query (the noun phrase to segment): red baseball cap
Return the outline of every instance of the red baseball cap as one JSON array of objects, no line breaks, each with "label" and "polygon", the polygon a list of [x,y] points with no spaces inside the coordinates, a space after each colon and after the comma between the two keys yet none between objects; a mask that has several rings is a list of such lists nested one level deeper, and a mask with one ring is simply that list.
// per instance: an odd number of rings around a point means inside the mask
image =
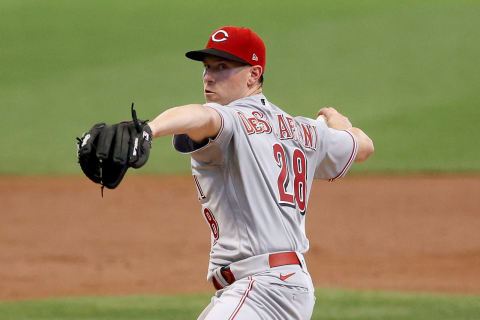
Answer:
[{"label": "red baseball cap", "polygon": [[225,26],[214,31],[210,36],[205,49],[187,52],[185,57],[199,61],[203,61],[205,55],[212,55],[224,58],[230,60],[236,61],[251,65],[258,65],[262,66],[262,73],[265,73],[266,55],[266,50],[263,40],[255,33],[250,29],[241,27],[229,26]]}]

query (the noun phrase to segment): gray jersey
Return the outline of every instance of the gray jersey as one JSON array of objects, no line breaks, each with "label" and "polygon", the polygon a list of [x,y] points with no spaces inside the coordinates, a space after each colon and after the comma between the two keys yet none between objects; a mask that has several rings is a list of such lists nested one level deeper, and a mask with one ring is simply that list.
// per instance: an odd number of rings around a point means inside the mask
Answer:
[{"label": "gray jersey", "polygon": [[180,152],[190,154],[192,171],[202,208],[202,212],[212,232],[209,272],[208,279],[214,269],[254,255],[283,251],[296,251],[302,253],[308,251],[309,243],[305,233],[305,220],[311,186],[314,178],[334,180],[345,175],[355,158],[357,150],[357,141],[351,133],[328,128],[325,123],[304,117],[293,117],[274,105],[268,102],[262,93],[234,101],[226,106],[211,103],[205,104],[218,111],[222,118],[222,126],[217,136],[211,139],[205,144],[197,144],[185,135],[174,135],[174,146]]}]

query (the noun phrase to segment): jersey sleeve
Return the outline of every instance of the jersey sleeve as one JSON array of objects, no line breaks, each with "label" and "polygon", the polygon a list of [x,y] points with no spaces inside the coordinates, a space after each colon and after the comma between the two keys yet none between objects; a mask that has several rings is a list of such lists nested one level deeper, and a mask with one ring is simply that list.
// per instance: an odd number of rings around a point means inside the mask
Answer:
[{"label": "jersey sleeve", "polygon": [[346,130],[335,130],[327,127],[321,140],[321,148],[323,157],[318,161],[315,173],[315,178],[333,181],[343,177],[347,173],[354,161],[358,150],[358,142],[353,134]]},{"label": "jersey sleeve", "polygon": [[211,107],[217,111],[221,117],[222,122],[221,127],[217,135],[201,143],[197,143],[185,134],[173,135],[173,145],[176,150],[181,153],[188,154],[193,158],[204,163],[215,164],[223,164],[225,152],[232,138],[235,125],[235,116],[233,112],[226,107],[215,103],[208,103],[203,106]]}]

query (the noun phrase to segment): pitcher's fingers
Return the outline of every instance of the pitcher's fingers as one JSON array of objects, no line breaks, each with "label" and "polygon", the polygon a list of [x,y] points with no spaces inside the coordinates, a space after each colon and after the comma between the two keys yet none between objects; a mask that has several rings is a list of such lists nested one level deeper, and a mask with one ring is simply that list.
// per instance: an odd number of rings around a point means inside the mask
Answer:
[{"label": "pitcher's fingers", "polygon": [[323,107],[317,112],[317,116],[322,115],[323,115],[327,118],[332,115],[332,114],[337,112],[337,110],[332,107]]}]

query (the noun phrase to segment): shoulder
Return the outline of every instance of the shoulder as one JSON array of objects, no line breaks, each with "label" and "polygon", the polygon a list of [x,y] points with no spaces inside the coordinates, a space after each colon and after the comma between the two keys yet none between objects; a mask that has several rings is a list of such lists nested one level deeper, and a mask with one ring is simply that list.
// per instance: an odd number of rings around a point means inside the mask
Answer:
[{"label": "shoulder", "polygon": [[226,105],[222,105],[215,103],[206,103],[205,106],[208,106],[216,110],[223,116],[232,117],[240,119],[243,114],[251,114],[252,112],[259,111],[265,113],[268,103],[265,98],[261,93],[256,95],[250,96],[242,98],[235,100],[230,103]]},{"label": "shoulder", "polygon": [[264,95],[262,94],[257,94],[255,95],[249,96],[238,99],[233,101],[226,106],[226,107],[233,108],[246,108],[250,107],[253,108],[264,107],[266,104],[266,99]]}]

